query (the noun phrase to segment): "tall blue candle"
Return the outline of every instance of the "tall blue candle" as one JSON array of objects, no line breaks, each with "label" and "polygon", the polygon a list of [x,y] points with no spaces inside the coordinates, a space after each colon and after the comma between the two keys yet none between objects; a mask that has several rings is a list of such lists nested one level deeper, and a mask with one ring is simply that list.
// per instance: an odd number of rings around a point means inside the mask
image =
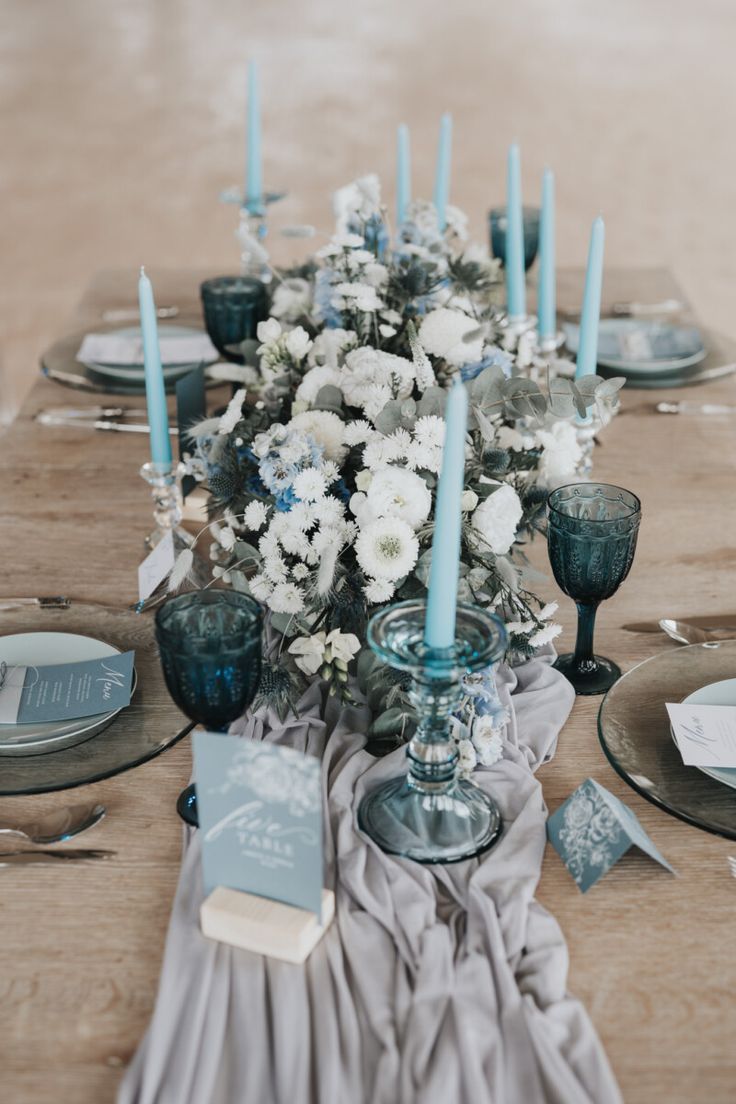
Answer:
[{"label": "tall blue candle", "polygon": [[406,212],[411,200],[411,172],[409,130],[405,124],[401,124],[398,128],[397,135],[397,168],[396,191],[396,208],[397,230],[401,228],[406,218]]},{"label": "tall blue candle", "polygon": [[142,266],[138,287],[139,295],[140,321],[143,345],[147,411],[150,430],[151,456],[153,463],[166,466],[172,464],[172,456],[164,380],[159,347],[156,311],[151,283]]},{"label": "tall blue candle", "polygon": [[464,385],[457,376],[448,396],[445,415],[446,433],[435,510],[435,520],[428,591],[424,641],[429,647],[441,649],[454,646],[461,543],[461,497],[463,492],[468,398]]},{"label": "tall blue candle", "polygon": [[250,213],[258,213],[262,207],[261,133],[260,105],[258,74],[256,63],[251,61],[248,67],[247,124],[247,144],[244,205]]},{"label": "tall blue candle", "polygon": [[598,334],[600,313],[605,235],[604,220],[599,215],[593,222],[591,231],[580,325],[579,342],[575,374],[576,378],[595,372],[597,364]]},{"label": "tall blue candle", "polygon": [[522,204],[520,155],[519,146],[515,143],[509,147],[507,165],[507,222],[505,246],[505,269],[507,292],[507,310],[511,318],[520,319],[526,316],[526,301]]},{"label": "tall blue candle", "polygon": [[555,212],[554,173],[547,168],[543,173],[540,230],[540,267],[538,287],[538,325],[540,340],[554,338],[557,332],[556,311],[555,237]]},{"label": "tall blue candle", "polygon": [[446,224],[446,210],[449,199],[451,164],[452,126],[452,116],[446,112],[441,118],[436,168],[433,201],[437,211],[439,230],[444,231]]}]

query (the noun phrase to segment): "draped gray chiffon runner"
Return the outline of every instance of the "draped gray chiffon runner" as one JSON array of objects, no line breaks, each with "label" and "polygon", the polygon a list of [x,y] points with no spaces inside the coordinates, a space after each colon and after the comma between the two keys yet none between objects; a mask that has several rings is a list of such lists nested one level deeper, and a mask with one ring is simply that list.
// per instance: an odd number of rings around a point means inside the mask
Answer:
[{"label": "draped gray chiffon runner", "polygon": [[282,963],[204,939],[197,924],[202,892],[199,837],[187,829],[183,863],[168,934],[157,1002],[151,1025],[122,1082],[117,1104],[592,1104],[613,1104],[621,1099],[601,1044],[582,1005],[566,993],[567,949],[557,922],[534,899],[545,843],[545,808],[534,770],[551,755],[574,698],[570,687],[545,658],[498,671],[499,692],[511,715],[502,762],[475,772],[475,781],[499,800],[505,829],[496,846],[479,859],[448,866],[424,866],[382,853],[356,829],[355,809],[367,788],[406,769],[403,748],[378,761],[364,751],[368,711],[325,700],[323,684],[314,681],[299,703],[299,716],[283,723],[265,709],[247,717],[238,728],[246,736],[287,744],[322,758],[326,802],[326,881],[336,892],[336,921],[303,967]]}]

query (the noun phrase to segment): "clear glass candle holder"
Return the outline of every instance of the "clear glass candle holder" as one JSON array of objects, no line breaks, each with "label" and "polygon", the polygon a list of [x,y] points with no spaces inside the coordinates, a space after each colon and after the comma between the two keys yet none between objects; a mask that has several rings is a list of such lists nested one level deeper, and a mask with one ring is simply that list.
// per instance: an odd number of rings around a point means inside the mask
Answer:
[{"label": "clear glass candle holder", "polygon": [[462,680],[465,675],[485,669],[502,657],[508,640],[501,620],[476,606],[458,605],[455,644],[447,649],[433,649],[424,643],[426,600],[410,600],[387,607],[370,620],[367,639],[374,652],[390,666],[411,676],[410,698],[417,715],[417,729],[407,747],[408,773],[378,786],[361,801],[358,814],[360,828],[386,852],[401,855],[423,863],[452,863],[479,854],[491,846],[501,833],[501,817],[496,802],[472,782],[458,778],[458,751],[451,734],[450,719],[462,697]]}]

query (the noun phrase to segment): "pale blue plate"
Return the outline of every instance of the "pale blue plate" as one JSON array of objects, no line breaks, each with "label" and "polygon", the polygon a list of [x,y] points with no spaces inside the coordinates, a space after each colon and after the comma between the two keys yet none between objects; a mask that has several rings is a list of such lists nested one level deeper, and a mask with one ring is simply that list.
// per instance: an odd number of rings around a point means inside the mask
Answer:
[{"label": "pale blue plate", "polygon": [[[720,681],[707,685],[695,691],[683,699],[683,704],[699,704],[736,706],[736,678]],[[736,768],[717,768],[701,766],[696,768],[716,780],[736,790]]]},{"label": "pale blue plate", "polygon": [[[626,318],[607,318],[600,321],[598,347],[598,362],[601,366],[634,376],[676,372],[700,363],[707,354],[700,333],[696,328],[677,326],[667,323]],[[563,327],[568,350],[575,356],[578,350],[580,326],[567,322]]]}]

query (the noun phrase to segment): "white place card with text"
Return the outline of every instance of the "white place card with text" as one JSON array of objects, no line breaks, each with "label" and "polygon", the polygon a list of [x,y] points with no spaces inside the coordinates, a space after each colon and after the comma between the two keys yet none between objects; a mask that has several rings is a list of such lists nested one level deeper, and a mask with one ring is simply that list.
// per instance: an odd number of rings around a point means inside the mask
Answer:
[{"label": "white place card with text", "polygon": [[701,704],[665,703],[676,742],[684,763],[688,765],[706,767],[736,768],[736,706]]}]

